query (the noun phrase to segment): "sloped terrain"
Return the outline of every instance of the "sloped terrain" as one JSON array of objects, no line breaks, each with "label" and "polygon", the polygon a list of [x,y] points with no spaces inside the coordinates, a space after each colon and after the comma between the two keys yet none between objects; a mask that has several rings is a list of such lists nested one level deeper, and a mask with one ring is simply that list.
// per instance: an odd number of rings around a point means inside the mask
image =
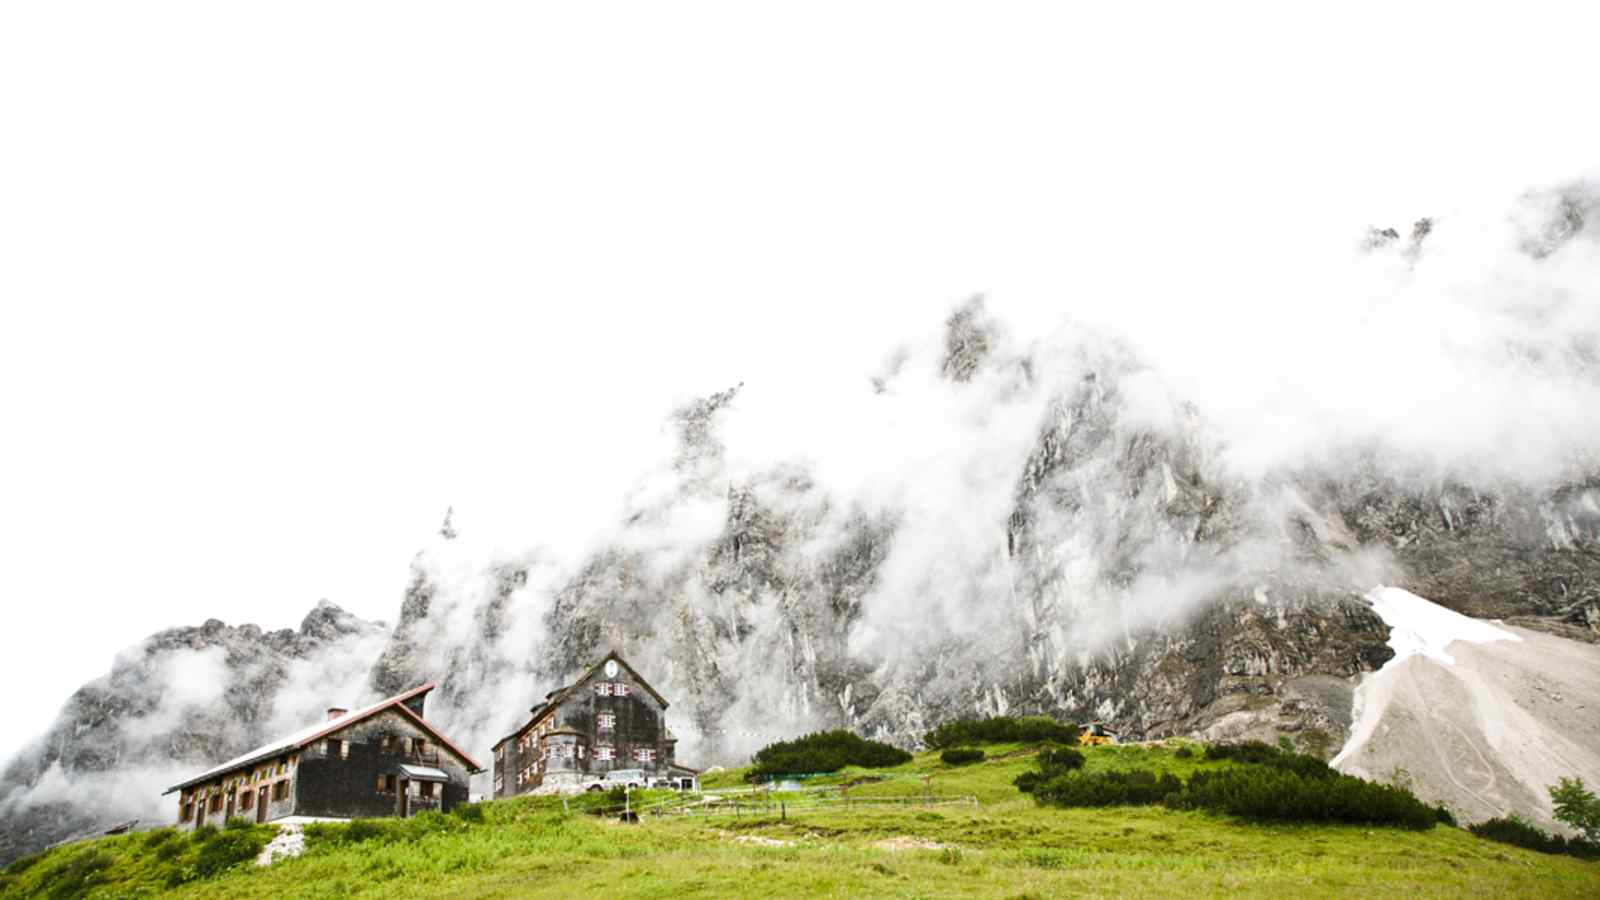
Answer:
[{"label": "sloped terrain", "polygon": [[[1600,891],[1600,864],[1539,854],[1486,841],[1445,825],[1423,831],[1367,826],[1268,825],[1154,807],[1091,809],[1037,807],[1009,784],[1033,764],[1034,747],[990,744],[988,761],[964,767],[943,766],[931,752],[892,769],[847,771],[822,783],[854,782],[858,806],[788,812],[750,797],[742,814],[644,816],[636,826],[563,808],[556,798],[525,798],[481,804],[481,816],[439,816],[399,838],[372,829],[351,838],[338,826],[322,837],[312,836],[306,854],[262,868],[247,862],[226,875],[186,883],[173,896],[232,897],[813,896],[1000,897],[1043,896],[1506,896],[1585,897]],[[42,873],[70,870],[77,854],[105,854],[99,890],[106,896],[130,893],[142,885],[145,835],[131,835],[61,851],[34,862],[3,889],[6,897],[47,889]],[[1213,764],[1179,757],[1169,748],[1114,747],[1088,750],[1088,769],[1155,768],[1183,775]],[[978,805],[921,806],[925,775],[935,796],[973,796]],[[740,771],[713,776],[712,784],[739,786]],[[912,800],[906,805],[871,805],[886,796]]]},{"label": "sloped terrain", "polygon": [[[1166,369],[1117,336],[1073,321],[1046,335],[1018,335],[976,298],[955,308],[933,332],[898,349],[850,395],[816,398],[846,434],[803,433],[776,440],[791,414],[737,385],[686,403],[667,419],[670,449],[595,499],[631,484],[613,527],[559,553],[547,547],[567,535],[528,535],[525,551],[487,550],[449,523],[414,556],[395,627],[382,629],[319,606],[298,634],[211,623],[155,636],[72,699],[51,731],[0,772],[0,860],[129,817],[167,818],[158,790],[175,771],[205,767],[314,719],[325,705],[361,703],[429,680],[438,682],[428,716],[465,746],[486,752],[544,694],[611,649],[621,653],[667,697],[681,760],[736,765],[763,744],[814,728],[844,727],[910,747],[927,728],[952,716],[1040,712],[1076,722],[1099,720],[1130,737],[1291,738],[1299,747],[1330,756],[1347,744],[1358,683],[1392,658],[1389,627],[1362,597],[1377,583],[1408,589],[1460,614],[1495,618],[1576,646],[1600,638],[1600,466],[1586,425],[1552,417],[1500,458],[1442,458],[1433,447],[1362,429],[1286,456],[1242,460],[1223,416],[1188,395],[1182,369]],[[1592,193],[1574,188],[1541,200],[1506,269],[1479,276],[1524,291],[1489,319],[1482,343],[1448,349],[1519,385],[1559,384],[1584,397],[1600,386],[1600,359],[1584,325],[1582,270],[1595,260]],[[1392,276],[1385,303],[1427,305],[1429,250],[1447,226],[1371,241],[1364,258]],[[1558,733],[1600,703],[1588,679],[1558,688],[1566,714],[1528,713]],[[1397,763],[1425,792],[1472,780],[1430,758]],[[1524,789],[1495,795],[1506,812],[1543,813]],[[1465,681],[1425,701],[1485,705]],[[1466,722],[1417,719],[1436,741]],[[1512,704],[1544,701],[1523,691],[1500,698]]]}]

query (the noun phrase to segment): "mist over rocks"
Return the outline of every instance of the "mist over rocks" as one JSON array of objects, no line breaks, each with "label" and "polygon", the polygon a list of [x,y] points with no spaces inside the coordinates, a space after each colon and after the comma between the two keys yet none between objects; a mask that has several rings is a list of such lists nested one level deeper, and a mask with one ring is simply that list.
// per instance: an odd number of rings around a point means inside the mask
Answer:
[{"label": "mist over rocks", "polygon": [[169,811],[159,794],[186,773],[204,768],[317,718],[328,698],[357,685],[389,630],[382,622],[367,622],[324,600],[305,616],[299,629],[264,630],[251,624],[232,626],[213,618],[197,627],[177,627],[158,632],[118,655],[109,673],[83,686],[68,699],[50,730],[17,753],[0,774],[0,858],[8,859],[113,822],[135,818],[153,820]]},{"label": "mist over rocks", "polygon": [[[1349,736],[1356,680],[1390,660],[1389,629],[1362,597],[1377,583],[1404,588],[1447,608],[1586,643],[1600,635],[1600,423],[1573,413],[1600,397],[1594,190],[1582,182],[1526,197],[1488,233],[1445,216],[1379,232],[1350,251],[1355,283],[1376,296],[1333,323],[1390,351],[1372,358],[1354,344],[1326,350],[1299,326],[1277,337],[1307,358],[1278,369],[1219,338],[1186,342],[1170,360],[1106,324],[1073,319],[1047,334],[1023,334],[976,297],[929,321],[853,393],[791,397],[743,383],[686,402],[666,416],[667,451],[616,478],[625,491],[610,528],[557,548],[558,535],[528,535],[520,550],[477,540],[470,514],[451,515],[415,556],[392,630],[320,604],[296,632],[220,623],[158,633],[73,697],[54,726],[0,775],[0,856],[13,855],[108,819],[166,815],[159,783],[314,719],[329,701],[356,703],[436,680],[427,716],[472,752],[484,754],[541,699],[609,650],[618,650],[668,698],[681,759],[693,764],[734,763],[766,743],[817,728],[844,727],[909,746],[938,721],[964,715],[1043,713],[1078,722],[1099,720],[1132,737],[1276,738],[1331,757]],[[1222,391],[1280,379],[1294,390]],[[1452,325],[1433,343],[1418,323]]]}]

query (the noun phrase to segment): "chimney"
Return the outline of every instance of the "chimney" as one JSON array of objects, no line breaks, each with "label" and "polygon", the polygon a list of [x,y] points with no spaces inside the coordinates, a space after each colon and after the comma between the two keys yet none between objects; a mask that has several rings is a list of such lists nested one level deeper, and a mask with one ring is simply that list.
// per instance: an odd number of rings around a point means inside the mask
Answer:
[{"label": "chimney", "polygon": [[327,718],[329,721],[342,717],[348,713],[348,709],[337,707],[331,707],[327,709]]}]

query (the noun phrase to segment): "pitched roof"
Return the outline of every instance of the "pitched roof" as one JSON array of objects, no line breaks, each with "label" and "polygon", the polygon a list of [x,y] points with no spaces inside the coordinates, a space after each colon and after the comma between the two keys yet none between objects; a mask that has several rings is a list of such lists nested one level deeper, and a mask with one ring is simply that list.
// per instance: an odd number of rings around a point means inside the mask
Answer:
[{"label": "pitched roof", "polygon": [[586,681],[609,660],[614,660],[621,666],[647,691],[659,702],[663,710],[671,704],[657,691],[625,660],[613,649],[605,656],[585,670],[583,674],[570,684],[546,694],[546,699],[532,707],[530,720],[511,734],[496,742],[494,748],[498,749],[501,745],[521,735],[567,698],[570,693]]},{"label": "pitched roof", "polygon": [[307,727],[257,748],[173,786],[163,793],[168,794],[291,750],[301,749],[319,739],[386,710],[393,709],[412,721],[468,765],[470,771],[474,773],[483,772],[484,768],[441,733],[432,725],[405,705],[406,701],[425,694],[435,688],[435,683],[430,682],[358,710]]}]

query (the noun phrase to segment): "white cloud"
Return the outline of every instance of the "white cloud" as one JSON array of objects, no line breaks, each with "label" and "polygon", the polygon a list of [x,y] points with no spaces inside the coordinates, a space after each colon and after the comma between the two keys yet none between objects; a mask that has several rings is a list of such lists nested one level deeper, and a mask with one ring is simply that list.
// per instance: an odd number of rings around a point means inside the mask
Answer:
[{"label": "white cloud", "polygon": [[[949,448],[966,433],[1011,440],[1009,421],[961,431],[909,401],[891,424],[848,397],[894,345],[976,290],[1022,336],[1045,334],[1066,316],[1121,332],[1218,421],[1242,470],[1320,447],[1325,433],[1373,434],[1458,464],[1491,457],[1530,472],[1558,464],[1551,450],[1587,443],[1591,376],[1550,363],[1551,336],[1594,332],[1589,257],[1519,263],[1494,226],[1509,196],[1591,166],[1600,126],[1586,110],[1595,12],[1580,4],[1521,4],[1514,12],[1364,3],[1318,18],[1276,6],[957,9],[815,5],[789,15],[733,4],[564,10],[495,3],[442,15],[415,5],[281,3],[259,12],[177,2],[66,9],[10,4],[0,15],[0,110],[14,137],[0,151],[0,376],[9,441],[0,450],[1,538],[12,628],[71,640],[31,640],[0,661],[0,675],[40,686],[16,710],[0,747],[16,746],[133,636],[214,616],[282,628],[324,596],[366,616],[392,619],[411,554],[451,503],[464,533],[511,551],[539,543],[566,559],[614,519],[617,495],[659,443],[659,416],[677,398],[746,381],[750,408],[779,397],[793,425],[766,438],[815,456],[829,483],[871,485],[906,449],[889,424],[913,439],[912,468],[930,478],[1003,479]],[[1424,214],[1440,223],[1415,271],[1392,259],[1352,268],[1349,249],[1367,224],[1405,226]],[[1503,346],[1512,337],[1545,353],[1540,363]]]}]

